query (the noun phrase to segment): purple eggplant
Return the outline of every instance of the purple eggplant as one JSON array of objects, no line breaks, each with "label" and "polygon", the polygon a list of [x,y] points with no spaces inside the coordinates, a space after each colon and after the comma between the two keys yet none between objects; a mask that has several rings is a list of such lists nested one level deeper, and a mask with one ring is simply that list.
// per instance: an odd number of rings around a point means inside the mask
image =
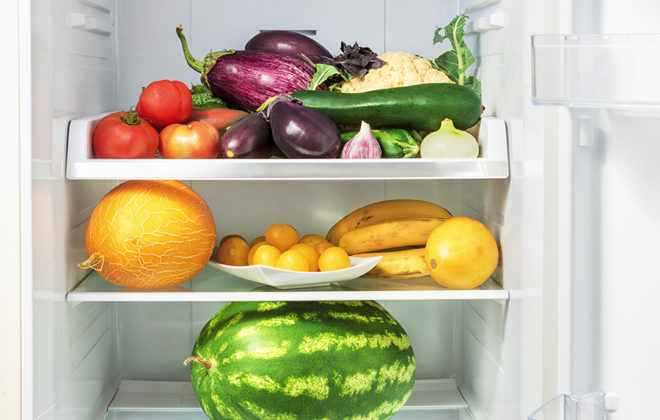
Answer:
[{"label": "purple eggplant", "polygon": [[272,138],[270,125],[262,112],[258,113],[251,113],[239,119],[229,127],[221,139],[220,146],[220,158],[269,158],[275,150],[275,145]]},{"label": "purple eggplant", "polygon": [[333,58],[331,53],[315,40],[303,34],[294,31],[278,30],[272,30],[259,33],[249,40],[245,46],[245,50],[254,50],[275,52],[288,55],[300,56],[301,54],[305,56],[315,63],[321,62],[321,57]]},{"label": "purple eggplant", "polygon": [[290,101],[276,101],[269,107],[269,116],[274,142],[283,153],[289,158],[336,158],[340,151],[342,144],[338,127],[328,116],[321,112]]},{"label": "purple eggplant", "polygon": [[303,90],[307,88],[315,73],[315,68],[313,64],[303,58],[266,51],[240,51],[228,50],[208,53],[203,61],[195,60],[190,53],[186,40],[182,33],[183,29],[180,25],[176,30],[181,43],[186,60],[189,66],[201,74],[201,82],[210,89],[213,95],[236,107],[249,111],[255,111],[268,98],[279,95],[286,95],[297,90]]}]

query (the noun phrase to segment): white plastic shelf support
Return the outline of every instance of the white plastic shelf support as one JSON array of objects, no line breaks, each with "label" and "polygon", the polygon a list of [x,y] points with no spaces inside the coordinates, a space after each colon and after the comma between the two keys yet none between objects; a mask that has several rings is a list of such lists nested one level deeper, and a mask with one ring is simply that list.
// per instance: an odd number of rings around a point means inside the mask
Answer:
[{"label": "white plastic shelf support", "polygon": [[67,179],[99,179],[114,180],[147,179],[208,180],[356,180],[415,179],[490,179],[507,178],[509,174],[507,132],[504,120],[485,116],[481,122],[479,135],[480,157],[472,159],[361,159],[357,160],[343,159],[186,159],[97,159],[93,156],[92,135],[97,123],[106,113],[74,119],[70,122],[67,158]]}]

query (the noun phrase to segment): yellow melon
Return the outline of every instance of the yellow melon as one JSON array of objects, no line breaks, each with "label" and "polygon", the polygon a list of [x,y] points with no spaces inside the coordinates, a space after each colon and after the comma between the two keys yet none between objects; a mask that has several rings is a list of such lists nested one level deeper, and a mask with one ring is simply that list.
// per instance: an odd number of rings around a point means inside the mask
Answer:
[{"label": "yellow melon", "polygon": [[87,225],[85,236],[85,246],[88,259],[78,266],[94,269],[106,280],[124,287],[153,289],[171,287],[183,283],[202,271],[212,254],[216,238],[214,219],[206,202],[189,187],[177,181],[127,181],[114,188],[104,196],[94,210]]},{"label": "yellow melon", "polygon": [[499,253],[496,241],[488,228],[479,221],[466,217],[453,217],[445,221],[434,229],[430,234],[425,247],[425,260],[431,276],[440,284],[448,288],[457,289],[470,289],[478,286],[485,282],[494,271],[498,264],[499,258]]}]

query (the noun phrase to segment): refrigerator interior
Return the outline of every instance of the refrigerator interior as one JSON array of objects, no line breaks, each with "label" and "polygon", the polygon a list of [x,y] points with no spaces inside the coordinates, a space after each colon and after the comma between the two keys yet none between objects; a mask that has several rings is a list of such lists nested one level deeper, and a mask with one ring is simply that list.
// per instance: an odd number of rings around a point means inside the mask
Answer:
[{"label": "refrigerator interior", "polygon": [[[32,321],[23,347],[30,360],[25,366],[24,419],[93,419],[202,418],[188,384],[190,371],[181,362],[188,357],[199,329],[228,299],[309,299],[342,300],[352,296],[380,301],[410,334],[417,360],[417,391],[396,419],[522,419],[543,401],[543,302],[544,226],[543,133],[546,110],[532,106],[529,35],[543,30],[548,19],[535,12],[544,2],[519,0],[411,1],[384,0],[317,2],[298,0],[235,2],[200,0],[139,1],[109,0],[32,0],[32,67],[33,275],[30,300]],[[85,259],[83,238],[87,220],[101,197],[112,187],[134,175],[130,167],[118,167],[116,176],[69,179],[65,176],[69,121],[135,105],[141,88],[153,80],[176,79],[188,84],[198,81],[198,75],[186,66],[173,28],[183,23],[193,54],[199,58],[211,49],[240,48],[259,30],[277,29],[304,30],[337,54],[340,41],[359,42],[379,52],[401,50],[434,59],[448,47],[432,44],[433,31],[467,8],[471,19],[468,42],[477,59],[478,77],[482,80],[485,114],[506,123],[505,151],[508,176],[467,179],[451,173],[442,178],[363,179],[326,173],[337,168],[321,163],[326,179],[306,179],[303,172],[274,180],[233,179],[227,180],[179,178],[206,199],[215,217],[218,239],[234,232],[253,239],[274,222],[290,223],[302,233],[323,233],[347,212],[368,203],[390,198],[419,198],[442,204],[454,214],[482,220],[496,235],[502,258],[488,288],[463,295],[440,292],[429,278],[404,283],[405,294],[385,283],[352,295],[325,289],[314,294],[301,291],[267,293],[236,281],[229,295],[198,294],[195,278],[182,287],[195,289],[153,295],[92,288],[88,294],[73,293],[91,279],[75,264]]]}]

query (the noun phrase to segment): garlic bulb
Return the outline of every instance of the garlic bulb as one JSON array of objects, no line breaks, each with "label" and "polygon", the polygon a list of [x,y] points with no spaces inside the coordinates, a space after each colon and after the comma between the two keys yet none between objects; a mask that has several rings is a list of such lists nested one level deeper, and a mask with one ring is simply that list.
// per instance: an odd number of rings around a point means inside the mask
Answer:
[{"label": "garlic bulb", "polygon": [[346,159],[377,159],[382,157],[382,150],[378,141],[371,132],[370,125],[362,120],[360,129],[358,133],[344,145],[341,154],[341,158]]}]

